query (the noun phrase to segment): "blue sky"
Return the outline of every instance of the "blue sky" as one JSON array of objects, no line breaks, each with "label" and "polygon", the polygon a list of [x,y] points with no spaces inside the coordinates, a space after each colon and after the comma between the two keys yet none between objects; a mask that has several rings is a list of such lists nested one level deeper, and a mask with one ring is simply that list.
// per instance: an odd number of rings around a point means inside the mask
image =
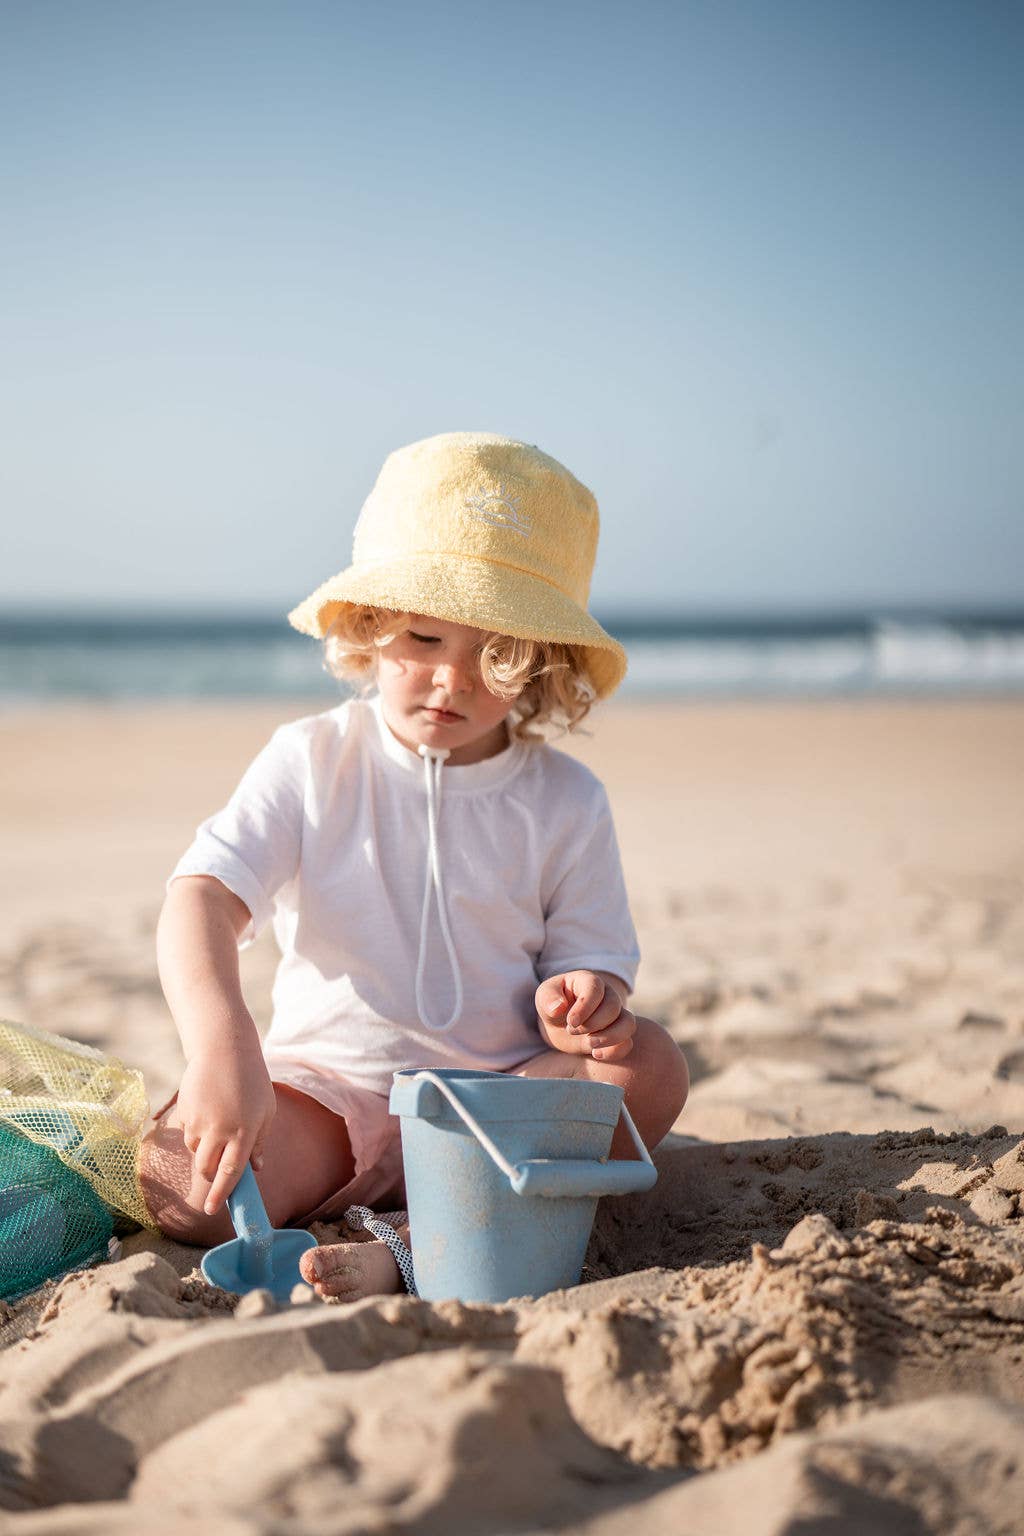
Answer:
[{"label": "blue sky", "polygon": [[2,411],[0,605],[286,610],[347,561],[356,513],[390,449],[431,433],[468,427],[518,435],[560,458],[599,496],[604,530],[592,598],[598,609],[759,610],[888,603],[1008,603],[1024,598],[1024,307],[1021,282],[1024,218],[1024,5],[835,0],[684,3],[282,3],[9,2],[0,7],[0,407]]}]

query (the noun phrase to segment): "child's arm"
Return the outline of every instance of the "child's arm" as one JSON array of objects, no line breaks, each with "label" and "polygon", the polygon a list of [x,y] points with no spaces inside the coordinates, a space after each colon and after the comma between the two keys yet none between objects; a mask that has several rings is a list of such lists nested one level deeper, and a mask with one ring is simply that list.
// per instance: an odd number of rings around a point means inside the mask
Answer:
[{"label": "child's arm", "polygon": [[614,1062],[622,1059],[631,1052],[636,1028],[635,1016],[625,1007],[630,992],[620,978],[611,973],[577,970],[552,977],[541,983],[535,994],[538,1027],[543,1038],[552,1048],[571,1054],[593,1055],[595,1059]]},{"label": "child's arm", "polygon": [[177,1100],[186,1146],[194,1153],[196,1170],[212,1184],[205,1208],[214,1213],[237,1183],[248,1159],[259,1168],[264,1140],[276,1110],[276,1098],[264,1060],[258,1032],[241,992],[238,959],[238,939],[251,919],[247,906],[215,877],[195,875],[171,881],[157,928],[157,958],[161,983],[182,1042],[187,1064]]}]

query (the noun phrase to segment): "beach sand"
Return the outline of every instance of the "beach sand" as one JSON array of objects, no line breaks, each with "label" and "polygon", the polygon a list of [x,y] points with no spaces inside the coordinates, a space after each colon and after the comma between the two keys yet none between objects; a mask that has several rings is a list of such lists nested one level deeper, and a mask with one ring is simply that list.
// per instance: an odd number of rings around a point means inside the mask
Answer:
[{"label": "beach sand", "polygon": [[[0,1507],[4,1531],[22,1533],[492,1532],[568,1530],[594,1536],[834,1533],[1021,1533],[1024,1522],[1024,702],[976,701],[609,706],[570,748],[599,772],[611,793],[644,958],[634,1004],[663,1023],[686,1050],[694,1081],[690,1102],[656,1156],[661,1176],[649,1195],[601,1203],[580,1287],[496,1308],[391,1298],[275,1309],[259,1295],[237,1303],[198,1277],[199,1252],[143,1232],[125,1238],[120,1260],[55,1282],[0,1313]],[[88,1042],[143,1070],[152,1109],[174,1092],[183,1061],[155,972],[154,931],[165,879],[201,819],[217,808],[278,722],[307,712],[301,705],[205,705],[153,709],[55,707],[1,718],[0,1016]],[[246,999],[264,1029],[276,954],[270,930],[241,959]]]}]

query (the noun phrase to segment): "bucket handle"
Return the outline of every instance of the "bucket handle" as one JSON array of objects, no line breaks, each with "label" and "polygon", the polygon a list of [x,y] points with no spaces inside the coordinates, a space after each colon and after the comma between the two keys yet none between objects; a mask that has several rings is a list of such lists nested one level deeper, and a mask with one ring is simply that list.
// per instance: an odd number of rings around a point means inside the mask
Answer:
[{"label": "bucket handle", "polygon": [[621,1114],[642,1159],[606,1162],[594,1159],[530,1159],[511,1164],[455,1093],[451,1085],[428,1069],[415,1073],[415,1080],[427,1080],[444,1096],[500,1170],[509,1180],[516,1194],[555,1197],[600,1197],[605,1195],[641,1192],[652,1188],[657,1178],[657,1170],[624,1102],[621,1106]]}]

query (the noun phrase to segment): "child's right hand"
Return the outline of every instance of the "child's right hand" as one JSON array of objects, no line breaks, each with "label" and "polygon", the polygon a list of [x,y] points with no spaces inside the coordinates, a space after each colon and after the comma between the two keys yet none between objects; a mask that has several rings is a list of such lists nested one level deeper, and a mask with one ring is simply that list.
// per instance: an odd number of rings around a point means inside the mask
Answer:
[{"label": "child's right hand", "polygon": [[196,1172],[211,1185],[204,1207],[207,1214],[215,1214],[238,1183],[249,1160],[256,1172],[262,1164],[264,1144],[276,1111],[276,1095],[262,1053],[233,1050],[195,1054],[187,1064],[178,1093],[178,1108],[185,1146],[193,1153]]}]

